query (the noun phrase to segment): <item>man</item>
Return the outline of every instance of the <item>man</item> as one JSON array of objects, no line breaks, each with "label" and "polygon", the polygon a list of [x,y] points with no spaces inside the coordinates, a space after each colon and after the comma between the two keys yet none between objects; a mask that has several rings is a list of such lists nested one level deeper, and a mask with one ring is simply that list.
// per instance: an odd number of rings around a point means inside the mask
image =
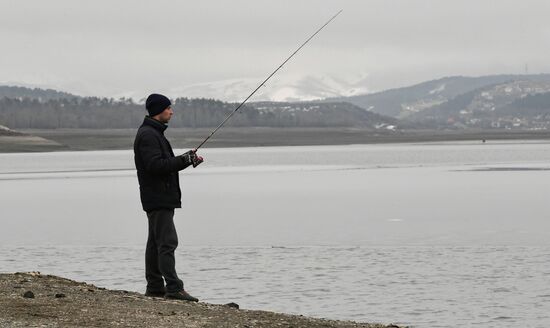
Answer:
[{"label": "man", "polygon": [[146,108],[148,113],[138,131],[134,143],[134,157],[140,189],[140,196],[142,205],[148,216],[148,237],[145,255],[145,271],[147,286],[145,295],[155,297],[163,297],[197,302],[198,299],[188,294],[184,289],[183,282],[178,278],[175,268],[175,261],[174,252],[178,244],[178,239],[173,220],[174,208],[181,208],[181,194],[178,172],[191,165],[195,167],[203,161],[202,157],[198,156],[193,149],[179,156],[175,156],[170,144],[163,134],[173,113],[170,100],[165,96],[158,94],[151,94],[146,101]]}]

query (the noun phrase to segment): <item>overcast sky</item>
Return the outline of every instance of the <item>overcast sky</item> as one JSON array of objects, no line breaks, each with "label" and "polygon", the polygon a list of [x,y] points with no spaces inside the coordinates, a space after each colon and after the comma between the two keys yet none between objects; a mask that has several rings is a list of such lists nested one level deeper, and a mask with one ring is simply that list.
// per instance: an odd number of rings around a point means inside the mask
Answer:
[{"label": "overcast sky", "polygon": [[354,1],[286,0],[178,1],[98,0],[90,1],[68,0],[0,0],[0,83],[49,87],[84,95],[113,96],[131,92],[145,93],[167,90],[193,84],[230,79],[266,77],[303,41],[338,10],[343,9],[343,13],[294,58],[276,78],[283,79],[287,76],[327,75],[351,81],[363,78],[368,90],[380,90],[452,75],[480,75],[506,73],[524,73],[527,67],[529,73],[550,73],[550,0],[398,0]]}]

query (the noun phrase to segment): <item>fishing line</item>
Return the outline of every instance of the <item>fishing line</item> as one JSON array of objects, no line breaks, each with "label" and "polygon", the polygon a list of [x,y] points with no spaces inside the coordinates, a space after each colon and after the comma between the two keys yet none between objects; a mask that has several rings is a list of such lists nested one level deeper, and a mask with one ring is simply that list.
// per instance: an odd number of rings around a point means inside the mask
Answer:
[{"label": "fishing line", "polygon": [[314,37],[326,26],[340,14],[344,10],[340,10],[318,29],[304,42],[278,67],[262,82],[258,86],[249,96],[236,107],[234,111],[229,114],[212,132],[199,146],[194,149],[196,151],[204,145],[235,113],[263,86],[265,86],[265,83],[297,53]]}]

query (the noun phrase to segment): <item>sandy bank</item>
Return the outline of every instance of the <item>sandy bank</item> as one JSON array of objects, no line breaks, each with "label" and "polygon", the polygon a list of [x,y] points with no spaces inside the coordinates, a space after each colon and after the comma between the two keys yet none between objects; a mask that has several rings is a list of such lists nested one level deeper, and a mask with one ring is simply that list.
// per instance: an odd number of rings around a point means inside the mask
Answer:
[{"label": "sandy bank", "polygon": [[55,276],[36,273],[16,273],[14,274],[0,274],[0,327],[240,327],[244,328],[263,327],[286,327],[303,328],[324,327],[344,328],[359,327],[369,328],[398,327],[393,325],[373,324],[326,320],[262,311],[236,309],[226,305],[218,305],[203,303],[194,303],[146,297],[139,293],[116,290],[109,290],[92,285]]},{"label": "sandy bank", "polygon": [[0,138],[0,152],[40,152],[47,151],[66,150],[66,147],[52,140],[49,140],[38,136],[24,135],[2,135]]}]

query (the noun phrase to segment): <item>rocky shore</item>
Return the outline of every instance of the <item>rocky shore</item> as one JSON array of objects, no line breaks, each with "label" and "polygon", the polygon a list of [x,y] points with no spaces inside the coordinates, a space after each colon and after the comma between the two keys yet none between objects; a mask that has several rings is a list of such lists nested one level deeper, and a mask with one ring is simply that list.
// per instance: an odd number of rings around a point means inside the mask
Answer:
[{"label": "rocky shore", "polygon": [[120,290],[109,290],[89,284],[51,275],[43,275],[37,272],[29,273],[0,274],[0,327],[213,327],[268,328],[272,327],[315,328],[399,328],[395,325],[370,324],[310,318],[301,316],[262,311],[238,309],[236,304],[218,305],[203,303],[195,303],[146,297],[139,293]]}]

